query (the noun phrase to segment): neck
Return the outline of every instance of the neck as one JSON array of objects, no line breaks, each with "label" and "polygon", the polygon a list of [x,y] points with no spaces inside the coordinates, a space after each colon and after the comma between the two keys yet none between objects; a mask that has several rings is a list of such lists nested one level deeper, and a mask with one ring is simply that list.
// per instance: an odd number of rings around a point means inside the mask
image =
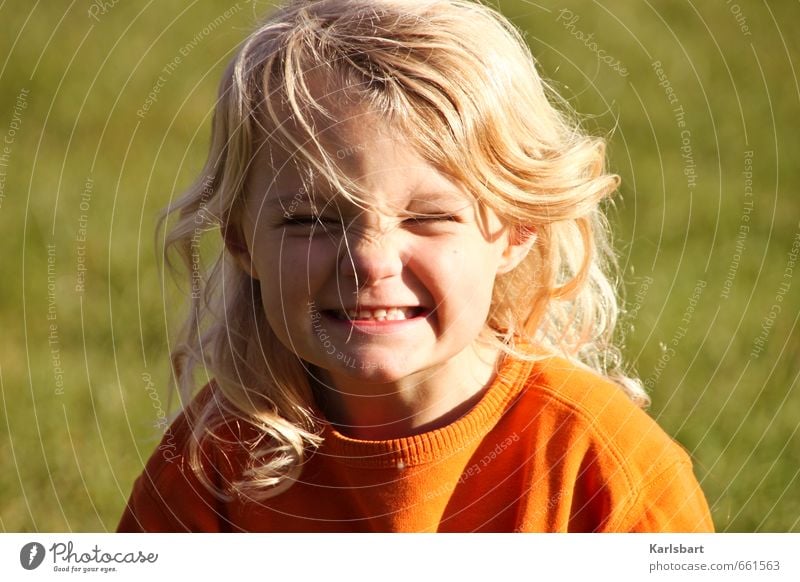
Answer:
[{"label": "neck", "polygon": [[395,382],[382,383],[350,378],[342,378],[323,370],[315,369],[320,382],[313,383],[317,403],[329,422],[340,432],[348,437],[366,440],[383,440],[406,437],[437,429],[450,424],[465,414],[477,404],[493,382],[500,354],[496,348],[473,346],[468,347],[439,367],[422,371]]}]

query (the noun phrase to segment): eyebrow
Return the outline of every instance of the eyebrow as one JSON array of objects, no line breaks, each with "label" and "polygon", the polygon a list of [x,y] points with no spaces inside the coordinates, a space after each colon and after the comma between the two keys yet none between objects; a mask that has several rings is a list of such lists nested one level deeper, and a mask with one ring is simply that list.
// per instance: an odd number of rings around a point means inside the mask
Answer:
[{"label": "eyebrow", "polygon": [[290,216],[298,212],[303,213],[310,211],[315,213],[320,212],[326,212],[336,206],[327,200],[310,200],[308,196],[303,191],[299,191],[291,196],[287,195],[271,197],[263,202],[261,210],[268,215],[282,215],[286,217]]},{"label": "eyebrow", "polygon": [[[295,204],[308,203],[313,201],[308,194],[309,191],[319,190],[318,183],[318,179],[319,173],[312,168],[306,167],[298,167],[295,165],[294,169],[299,178],[298,185],[290,189],[281,189],[277,192],[276,184],[277,182],[275,175],[267,188],[266,193],[273,191],[272,195],[266,196],[262,206],[270,208],[276,206],[285,207],[286,205]],[[321,195],[318,197],[326,202],[329,199]]]},{"label": "eyebrow", "polygon": [[421,196],[411,198],[408,202],[458,203],[463,203],[466,205],[471,205],[474,201],[468,196],[455,190],[434,190],[430,191],[427,191]]},{"label": "eyebrow", "polygon": [[[295,191],[284,191],[277,195],[268,197],[263,204],[264,208],[278,207],[284,209],[288,206],[295,206],[313,204],[320,206],[327,206],[339,199],[338,195],[329,196],[324,193],[317,193],[312,199],[305,188],[301,186]],[[453,189],[438,189],[430,191],[418,190],[422,193],[408,199],[408,204],[421,203],[463,203],[463,209],[471,206],[474,201],[463,193]]]},{"label": "eyebrow", "polygon": [[263,208],[269,208],[278,207],[283,208],[294,205],[295,206],[302,204],[306,205],[312,203],[320,204],[324,205],[328,203],[329,199],[323,195],[318,194],[312,198],[309,195],[305,187],[302,186],[295,190],[284,191],[276,195],[267,196],[263,202]]},{"label": "eyebrow", "polygon": [[291,193],[287,193],[276,196],[269,196],[264,202],[265,206],[290,204],[294,202],[301,203],[307,203],[312,201],[310,197],[306,193],[299,189],[297,192]]}]

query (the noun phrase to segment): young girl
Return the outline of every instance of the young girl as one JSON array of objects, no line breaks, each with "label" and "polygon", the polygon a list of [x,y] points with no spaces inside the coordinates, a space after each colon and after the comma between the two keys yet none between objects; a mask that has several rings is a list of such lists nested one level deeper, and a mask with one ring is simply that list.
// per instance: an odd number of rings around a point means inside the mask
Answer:
[{"label": "young girl", "polygon": [[[177,217],[166,244],[179,252],[191,273],[192,302],[189,319],[172,359],[183,396],[191,396],[197,371],[213,377],[172,425],[135,485],[118,531],[711,531],[713,526],[688,456],[639,408],[648,401],[638,381],[623,374],[612,339],[618,306],[607,272],[613,258],[599,204],[616,189],[618,178],[604,172],[604,142],[587,136],[555,107],[517,30],[488,7],[462,0],[293,0],[248,37],[225,72],[215,112],[211,150],[202,177],[169,212]],[[211,272],[200,271],[200,234],[218,225],[225,248]]]}]

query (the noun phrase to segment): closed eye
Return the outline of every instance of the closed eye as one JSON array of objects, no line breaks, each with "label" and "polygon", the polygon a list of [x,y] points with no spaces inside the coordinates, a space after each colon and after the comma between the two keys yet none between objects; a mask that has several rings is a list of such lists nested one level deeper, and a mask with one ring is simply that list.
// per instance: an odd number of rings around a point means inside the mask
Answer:
[{"label": "closed eye", "polygon": [[460,222],[459,216],[452,214],[437,214],[435,215],[421,215],[407,218],[403,222],[410,226],[415,226],[432,225],[437,223]]},{"label": "closed eye", "polygon": [[338,226],[341,222],[338,218],[313,215],[291,215],[293,216],[284,217],[282,224],[286,226],[311,226],[317,224],[321,225],[325,227],[330,226]]}]

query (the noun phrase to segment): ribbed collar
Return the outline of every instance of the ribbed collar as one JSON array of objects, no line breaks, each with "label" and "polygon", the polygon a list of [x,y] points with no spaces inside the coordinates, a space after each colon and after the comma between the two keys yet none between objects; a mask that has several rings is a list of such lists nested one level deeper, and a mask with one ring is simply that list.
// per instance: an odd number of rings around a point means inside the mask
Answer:
[{"label": "ribbed collar", "polygon": [[[519,395],[523,388],[534,364],[506,356],[501,361],[492,383],[479,402],[461,418],[442,428],[412,436],[387,440],[366,440],[350,438],[342,434],[328,422],[322,421],[324,444],[315,454],[335,458],[339,462],[352,466],[377,468],[408,467],[447,458],[463,449],[490,431]],[[522,345],[517,348],[524,350]]]}]

